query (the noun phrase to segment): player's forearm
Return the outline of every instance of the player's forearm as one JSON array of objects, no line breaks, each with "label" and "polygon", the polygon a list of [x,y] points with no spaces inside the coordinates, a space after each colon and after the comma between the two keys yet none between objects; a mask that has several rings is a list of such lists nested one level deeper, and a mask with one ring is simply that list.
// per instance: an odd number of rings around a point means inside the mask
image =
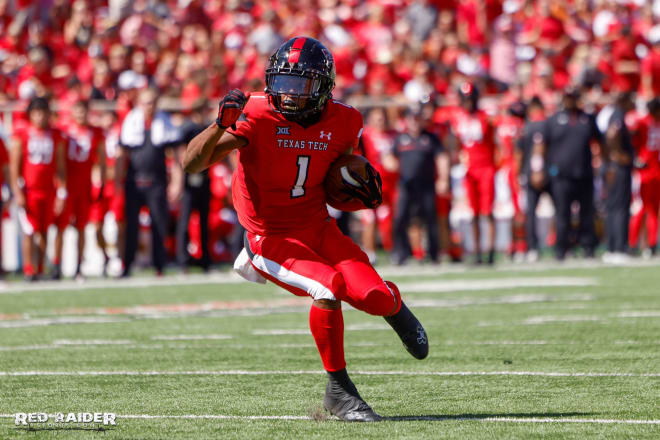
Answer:
[{"label": "player's forearm", "polygon": [[220,127],[214,122],[190,141],[183,156],[182,166],[185,172],[190,173],[195,173],[200,172],[209,167],[213,153],[220,138],[224,134],[225,129]]},{"label": "player's forearm", "polygon": [[66,169],[66,164],[65,147],[62,143],[57,151],[57,172],[58,178],[62,186],[66,187],[67,176]]},{"label": "player's forearm", "polygon": [[14,142],[10,151],[9,176],[10,180],[9,180],[12,191],[15,194],[22,190],[21,189],[19,183],[20,171],[20,167],[22,159],[21,149],[21,145],[15,142]]}]

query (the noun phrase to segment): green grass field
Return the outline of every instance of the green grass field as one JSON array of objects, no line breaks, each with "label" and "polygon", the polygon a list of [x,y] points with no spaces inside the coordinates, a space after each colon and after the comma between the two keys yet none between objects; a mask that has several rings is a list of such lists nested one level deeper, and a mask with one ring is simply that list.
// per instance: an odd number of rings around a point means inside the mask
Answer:
[{"label": "green grass field", "polygon": [[[0,438],[24,439],[57,438],[221,439],[280,438],[287,439],[428,438],[562,438],[660,438],[660,266],[614,268],[600,266],[572,268],[570,262],[558,267],[540,265],[522,270],[510,265],[496,270],[411,268],[390,278],[399,284],[405,299],[427,328],[431,345],[429,358],[420,362],[409,356],[382,318],[344,308],[348,370],[364,398],[387,421],[375,424],[346,424],[325,416],[321,403],[326,381],[307,323],[308,299],[294,297],[272,285],[241,284],[223,273],[206,280],[200,276],[133,279],[129,282],[95,280],[82,286],[74,284],[27,286],[14,283],[0,290]],[[104,432],[80,429],[27,429],[13,424],[16,412],[116,412],[117,424]]]}]

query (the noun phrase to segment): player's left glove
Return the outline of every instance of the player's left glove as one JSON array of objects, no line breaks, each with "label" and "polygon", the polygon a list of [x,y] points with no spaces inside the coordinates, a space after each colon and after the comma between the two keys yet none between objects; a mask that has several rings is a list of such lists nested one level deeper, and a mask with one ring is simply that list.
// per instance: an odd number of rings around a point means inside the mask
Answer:
[{"label": "player's left glove", "polygon": [[248,98],[240,89],[233,89],[220,101],[216,123],[219,127],[225,129],[231,126],[234,130],[236,128],[235,124],[247,102]]},{"label": "player's left glove", "polygon": [[360,186],[355,186],[347,182],[346,183],[341,190],[351,197],[359,199],[368,209],[376,209],[382,202],[382,182],[380,174],[370,164],[366,164],[367,179],[366,180],[356,172],[349,168],[348,172],[352,178],[360,184]]}]

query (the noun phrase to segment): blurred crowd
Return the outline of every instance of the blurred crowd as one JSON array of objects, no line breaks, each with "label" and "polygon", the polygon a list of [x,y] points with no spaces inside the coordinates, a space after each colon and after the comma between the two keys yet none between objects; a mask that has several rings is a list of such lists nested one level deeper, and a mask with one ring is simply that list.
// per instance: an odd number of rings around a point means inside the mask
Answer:
[{"label": "blurred crowd", "polygon": [[334,53],[337,71],[335,97],[341,99],[348,95],[393,96],[402,93],[412,101],[446,92],[465,75],[487,80],[486,94],[509,90],[527,99],[537,94],[550,110],[555,105],[554,94],[576,80],[604,94],[614,90],[639,92],[646,100],[660,92],[659,66],[660,51],[659,2],[647,0],[396,0],[377,1],[359,0],[136,0],[131,2],[119,0],[0,0],[0,103],[48,94],[67,103],[80,97],[117,101],[120,120],[131,105],[125,91],[148,84],[155,86],[163,96],[181,98],[185,107],[200,97],[218,97],[235,87],[251,90],[262,88],[266,60],[283,41],[294,35],[308,35],[322,40]]},{"label": "blurred crowd", "polygon": [[[460,259],[463,238],[449,227],[448,213],[458,185],[451,186],[453,171],[469,168],[469,159],[459,153],[464,146],[450,113],[461,106],[461,85],[468,84],[479,92],[477,103],[493,132],[493,166],[509,175],[515,223],[523,229],[512,232],[511,253],[529,251],[528,206],[522,156],[516,159],[517,144],[527,122],[544,120],[562,109],[567,90],[578,98],[580,111],[593,117],[616,106],[625,94],[635,104],[625,109],[634,153],[646,148],[648,127],[648,102],[660,94],[660,1],[634,0],[385,0],[204,0],[75,0],[0,0],[0,106],[4,130],[0,136],[10,149],[13,139],[30,127],[27,105],[36,98],[47,98],[50,123],[66,134],[73,125],[101,131],[102,142],[91,173],[92,212],[89,220],[102,228],[105,213],[113,213],[118,226],[117,249],[124,254],[125,202],[117,175],[114,161],[123,121],[138,104],[141,89],[151,89],[163,107],[169,107],[172,124],[181,128],[180,144],[166,150],[168,221],[159,222],[157,239],[172,259],[186,265],[191,255],[206,268],[213,261],[230,261],[235,218],[231,210],[229,180],[232,162],[220,164],[192,183],[179,175],[177,155],[195,118],[197,127],[210,120],[215,99],[234,87],[247,91],[263,90],[267,58],[289,37],[300,34],[318,38],[333,51],[337,73],[334,97],[353,103],[366,114],[364,152],[397,187],[402,157],[396,153],[397,135],[408,131],[415,118],[444,145],[445,163],[435,170],[439,232],[423,240],[414,220],[429,210],[414,206],[396,226],[396,200],[374,214],[361,214],[363,247],[372,254],[379,245],[391,250],[404,228],[411,239],[395,252],[395,262],[404,262],[408,255],[438,257],[435,241],[455,259]],[[594,207],[607,192],[598,190],[603,164],[611,163],[606,134],[612,112],[602,116],[601,135],[589,140],[595,184]],[[179,216],[187,188],[208,184],[210,195],[209,225],[201,221],[198,208]],[[138,208],[142,226],[148,227],[148,201]],[[630,171],[638,181],[640,172],[631,153]],[[544,139],[542,150],[549,165],[549,141]],[[403,112],[409,107],[420,107],[413,116]],[[494,233],[494,226],[488,225],[486,243]],[[471,200],[479,212],[486,202]],[[84,117],[73,111],[82,102]],[[106,246],[102,232],[98,234],[99,246]],[[470,232],[481,243],[478,227]],[[209,227],[201,237],[200,224]],[[39,273],[36,262],[30,273]],[[632,225],[640,229],[641,219]],[[618,245],[615,254],[625,252]]]}]

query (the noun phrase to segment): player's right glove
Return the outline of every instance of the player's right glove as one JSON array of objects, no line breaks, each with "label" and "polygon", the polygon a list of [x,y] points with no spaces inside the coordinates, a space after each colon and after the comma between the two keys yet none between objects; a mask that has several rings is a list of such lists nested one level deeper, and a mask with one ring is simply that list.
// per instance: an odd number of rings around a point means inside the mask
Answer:
[{"label": "player's right glove", "polygon": [[235,124],[247,102],[248,98],[240,89],[233,89],[220,101],[219,106],[218,115],[215,123],[221,128],[225,129],[231,126],[235,130]]},{"label": "player's right glove", "polygon": [[354,198],[359,199],[368,209],[376,209],[382,202],[382,182],[380,174],[370,164],[366,164],[367,179],[366,180],[360,175],[349,168],[348,172],[352,178],[356,180],[360,185],[359,187],[349,184],[343,186],[342,191]]}]

